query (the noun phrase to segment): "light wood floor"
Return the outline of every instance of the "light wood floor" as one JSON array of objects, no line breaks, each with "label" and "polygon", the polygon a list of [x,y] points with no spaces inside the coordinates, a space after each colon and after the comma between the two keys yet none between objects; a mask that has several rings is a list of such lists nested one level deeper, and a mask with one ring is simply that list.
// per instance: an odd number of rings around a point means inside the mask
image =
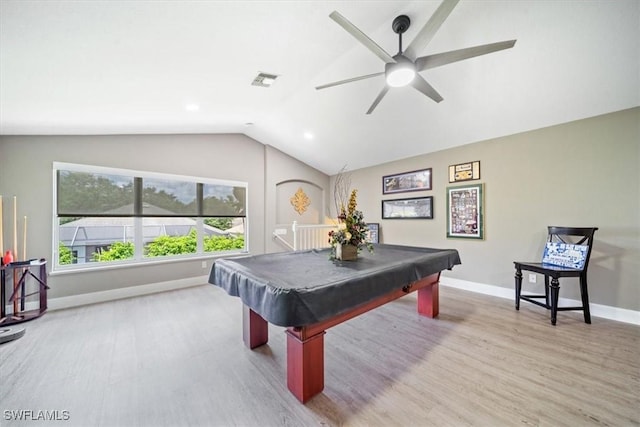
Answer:
[{"label": "light wood floor", "polygon": [[[325,338],[325,391],[303,406],[287,391],[285,375],[285,335],[282,328],[270,326],[270,344],[252,352],[244,347],[241,337],[241,308],[239,300],[208,284],[188,289],[48,313],[40,319],[24,324],[27,333],[19,340],[0,345],[0,425],[155,426],[516,426],[640,425],[640,327],[597,318],[588,326],[582,320],[581,313],[560,312],[557,327],[551,327],[546,310],[525,303],[516,313],[512,301],[441,287],[441,314],[436,320],[417,316],[413,294],[329,330]],[[6,418],[6,410],[48,410],[69,411],[70,421],[20,423]]]}]

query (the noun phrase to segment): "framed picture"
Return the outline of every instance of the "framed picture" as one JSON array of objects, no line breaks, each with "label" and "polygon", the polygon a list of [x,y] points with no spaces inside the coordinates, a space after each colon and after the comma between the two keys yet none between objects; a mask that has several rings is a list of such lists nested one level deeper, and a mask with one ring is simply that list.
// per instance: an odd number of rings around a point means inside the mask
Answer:
[{"label": "framed picture", "polygon": [[451,183],[471,180],[475,180],[480,179],[480,161],[476,161],[472,162],[453,165],[449,166],[449,182]]},{"label": "framed picture", "polygon": [[483,184],[475,184],[473,185],[459,186],[447,188],[447,237],[454,238],[465,238],[484,239],[483,193]]},{"label": "framed picture", "polygon": [[375,244],[379,243],[379,224],[377,223],[367,223],[367,226],[369,230],[369,240],[370,242]]},{"label": "framed picture", "polygon": [[382,200],[382,219],[433,219],[433,199],[432,195],[427,197],[421,197],[390,200]]},{"label": "framed picture", "polygon": [[392,175],[383,176],[383,194],[389,194],[413,191],[432,190],[432,168],[426,168],[428,169],[419,170]]}]

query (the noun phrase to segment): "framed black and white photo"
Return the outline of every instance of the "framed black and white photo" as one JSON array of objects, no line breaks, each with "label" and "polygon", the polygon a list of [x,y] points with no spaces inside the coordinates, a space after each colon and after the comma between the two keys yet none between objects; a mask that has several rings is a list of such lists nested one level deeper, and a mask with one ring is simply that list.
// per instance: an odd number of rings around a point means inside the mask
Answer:
[{"label": "framed black and white photo", "polygon": [[368,234],[369,236],[369,240],[371,243],[378,244],[379,242],[379,224],[377,223],[367,223],[367,226],[369,230]]},{"label": "framed black and white photo", "polygon": [[470,185],[451,187],[447,187],[447,238],[461,238],[484,239],[483,193],[483,184]]},{"label": "framed black and white photo", "polygon": [[430,168],[391,175],[383,176],[383,194],[389,194],[414,191],[431,190],[432,188],[432,169]]},{"label": "framed black and white photo", "polygon": [[400,199],[390,200],[382,200],[382,219],[433,219],[433,199],[432,195],[427,197],[420,197]]}]

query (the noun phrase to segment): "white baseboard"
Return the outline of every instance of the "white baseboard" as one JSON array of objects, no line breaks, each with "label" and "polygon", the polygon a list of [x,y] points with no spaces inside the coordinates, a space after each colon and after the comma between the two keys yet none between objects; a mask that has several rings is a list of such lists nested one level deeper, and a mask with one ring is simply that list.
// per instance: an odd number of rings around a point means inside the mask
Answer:
[{"label": "white baseboard", "polygon": [[201,276],[176,280],[122,288],[104,291],[75,295],[66,297],[52,298],[48,300],[48,310],[56,310],[97,303],[138,296],[150,294],[159,292],[186,288],[207,283],[209,276]]},{"label": "white baseboard", "polygon": [[[441,285],[473,292],[513,300],[515,299],[514,289],[511,289],[493,285],[484,284],[441,276],[440,283]],[[640,325],[640,312],[621,308],[591,303],[589,304],[591,316],[599,317],[622,322]],[[572,306],[580,306],[583,302],[576,300],[564,298],[559,298],[559,305]]]}]

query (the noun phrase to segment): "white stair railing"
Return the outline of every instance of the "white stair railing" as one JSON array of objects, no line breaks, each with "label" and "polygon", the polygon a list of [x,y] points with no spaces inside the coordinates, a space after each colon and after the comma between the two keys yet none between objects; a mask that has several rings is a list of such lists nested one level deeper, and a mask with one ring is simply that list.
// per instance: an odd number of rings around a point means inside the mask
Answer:
[{"label": "white stair railing", "polygon": [[273,238],[275,239],[285,246],[291,250],[294,250],[294,248],[288,241],[284,239],[278,234],[274,231],[272,234]]},{"label": "white stair railing", "polygon": [[327,224],[298,224],[296,220],[291,225],[292,237],[292,244],[281,236],[286,233],[286,229],[279,228],[272,233],[274,239],[275,239],[288,248],[295,251],[313,249],[318,249],[330,247],[328,235],[329,231],[338,229],[337,225]]},{"label": "white stair railing", "polygon": [[294,251],[301,250],[325,248],[330,247],[328,240],[328,234],[330,230],[337,230],[337,226],[330,224],[298,224],[295,220],[292,225],[293,239],[293,247]]}]

